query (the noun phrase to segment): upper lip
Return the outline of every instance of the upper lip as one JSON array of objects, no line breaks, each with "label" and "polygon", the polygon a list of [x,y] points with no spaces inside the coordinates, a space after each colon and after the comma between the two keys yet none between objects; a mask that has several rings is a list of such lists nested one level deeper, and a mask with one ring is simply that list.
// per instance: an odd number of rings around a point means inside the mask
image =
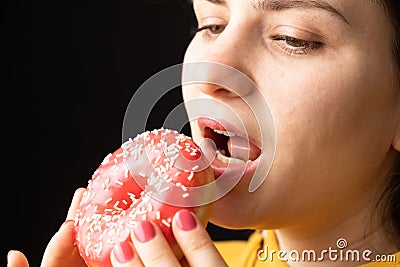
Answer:
[{"label": "upper lip", "polygon": [[244,131],[241,130],[232,124],[224,120],[220,119],[213,119],[204,117],[200,117],[197,119],[197,123],[203,135],[203,137],[207,127],[213,130],[220,130],[234,133],[238,136],[246,139],[251,143],[260,148],[258,145],[260,143],[257,140]]}]

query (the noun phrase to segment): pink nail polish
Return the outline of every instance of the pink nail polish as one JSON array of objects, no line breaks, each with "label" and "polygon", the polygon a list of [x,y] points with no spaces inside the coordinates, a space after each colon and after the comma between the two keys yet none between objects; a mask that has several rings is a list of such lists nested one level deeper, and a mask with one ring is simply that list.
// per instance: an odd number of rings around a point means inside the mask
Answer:
[{"label": "pink nail polish", "polygon": [[154,238],[156,233],[154,228],[152,224],[148,221],[139,221],[135,226],[133,231],[136,238],[141,242],[146,242]]},{"label": "pink nail polish", "polygon": [[193,230],[196,226],[197,224],[196,220],[192,214],[192,213],[187,210],[181,210],[177,213],[176,218],[176,222],[179,228],[185,231]]},{"label": "pink nail polish", "polygon": [[116,259],[119,263],[126,263],[130,261],[134,258],[134,252],[131,245],[127,242],[126,241],[124,242],[120,242],[115,245],[113,249],[113,252]]}]

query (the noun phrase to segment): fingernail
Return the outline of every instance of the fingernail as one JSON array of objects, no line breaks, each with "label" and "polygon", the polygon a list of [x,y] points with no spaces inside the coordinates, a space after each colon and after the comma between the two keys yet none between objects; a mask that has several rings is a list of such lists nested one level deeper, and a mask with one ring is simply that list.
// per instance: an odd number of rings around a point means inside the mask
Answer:
[{"label": "fingernail", "polygon": [[115,245],[113,249],[113,252],[116,259],[119,263],[126,263],[130,261],[134,258],[134,252],[131,245],[127,242],[126,241],[124,242],[120,242]]},{"label": "fingernail", "polygon": [[72,221],[75,221],[70,219],[65,221],[64,221],[62,225],[61,225],[59,229],[60,229],[66,224]]},{"label": "fingernail", "polygon": [[177,213],[176,217],[176,221],[179,228],[185,231],[193,230],[196,226],[197,224],[196,220],[190,211],[186,210],[181,210]]},{"label": "fingernail", "polygon": [[154,228],[152,224],[148,221],[142,220],[144,221],[139,221],[135,226],[133,231],[136,238],[141,242],[146,242],[154,238],[156,233]]}]

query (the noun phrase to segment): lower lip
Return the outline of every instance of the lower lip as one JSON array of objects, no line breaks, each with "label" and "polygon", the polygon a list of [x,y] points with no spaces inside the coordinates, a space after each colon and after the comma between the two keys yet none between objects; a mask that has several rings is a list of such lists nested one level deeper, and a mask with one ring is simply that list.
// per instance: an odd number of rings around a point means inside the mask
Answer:
[{"label": "lower lip", "polygon": [[214,173],[215,178],[218,179],[223,173],[224,175],[224,179],[227,177],[232,177],[232,179],[236,179],[240,174],[243,178],[243,176],[254,173],[259,163],[260,155],[258,158],[253,161],[246,162],[242,163],[232,163],[228,164],[221,161],[216,157],[212,163],[211,162],[211,167]]}]

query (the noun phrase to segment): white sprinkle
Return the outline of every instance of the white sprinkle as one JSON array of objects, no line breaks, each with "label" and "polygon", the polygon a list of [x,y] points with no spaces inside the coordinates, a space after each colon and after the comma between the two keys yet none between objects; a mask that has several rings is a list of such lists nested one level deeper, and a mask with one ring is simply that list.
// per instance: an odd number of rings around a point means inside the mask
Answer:
[{"label": "white sprinkle", "polygon": [[101,164],[102,165],[104,165],[108,163],[110,158],[112,155],[112,153],[109,153],[103,160]]},{"label": "white sprinkle", "polygon": [[185,193],[181,196],[184,198],[185,198],[189,197],[189,193]]},{"label": "white sprinkle", "polygon": [[200,166],[196,165],[192,167],[193,172],[194,171],[198,169],[199,167]]},{"label": "white sprinkle", "polygon": [[196,156],[196,153],[194,152],[192,152],[188,155],[192,156]]},{"label": "white sprinkle", "polygon": [[129,192],[127,193],[131,200],[135,201],[136,200],[137,200],[135,195],[132,193]]},{"label": "white sprinkle", "polygon": [[182,190],[186,192],[187,190],[187,188],[183,185],[181,185]]},{"label": "white sprinkle", "polygon": [[176,186],[178,186],[178,187],[182,185],[182,183],[178,182],[177,181]]},{"label": "white sprinkle", "polygon": [[120,167],[118,165],[114,165],[110,168],[109,172],[110,170],[110,173],[112,173]]},{"label": "white sprinkle", "polygon": [[89,256],[89,251],[91,244],[91,242],[87,243],[87,244],[85,248],[85,254],[88,258]]},{"label": "white sprinkle", "polygon": [[161,217],[160,212],[161,211],[156,211],[156,219],[159,220],[160,220],[160,215]]},{"label": "white sprinkle", "polygon": [[162,193],[171,189],[170,188],[169,186],[165,186],[165,187],[159,190],[158,189],[158,193]]},{"label": "white sprinkle", "polygon": [[139,215],[146,214],[147,212],[147,210],[143,208],[143,209],[138,210],[137,213]]},{"label": "white sprinkle", "polygon": [[128,205],[128,202],[126,200],[122,200],[122,202],[126,205]]},{"label": "white sprinkle", "polygon": [[118,180],[117,179],[116,183],[122,186],[125,184],[121,181],[119,180]]},{"label": "white sprinkle", "polygon": [[135,220],[137,216],[137,213],[130,213],[128,216],[132,218],[132,220]]},{"label": "white sprinkle", "polygon": [[109,202],[113,201],[112,200],[112,197],[111,197],[109,198],[105,201],[106,206]]},{"label": "white sprinkle", "polygon": [[170,151],[166,151],[165,154],[167,157],[171,157],[176,155],[179,151],[177,150],[174,150]]},{"label": "white sprinkle", "polygon": [[139,172],[139,176],[144,177],[145,177],[145,174],[141,172]]},{"label": "white sprinkle", "polygon": [[102,251],[102,242],[100,242],[94,245],[94,250],[98,257],[101,253]]},{"label": "white sprinkle", "polygon": [[167,220],[163,219],[162,218],[161,222],[168,227],[170,227],[170,223],[167,222]]},{"label": "white sprinkle", "polygon": [[115,235],[116,231],[114,228],[111,228],[107,233],[107,235],[111,237],[111,236]]},{"label": "white sprinkle", "polygon": [[148,209],[147,207],[148,211],[152,211],[153,209],[153,207],[151,203],[148,203]]},{"label": "white sprinkle", "polygon": [[162,165],[160,165],[160,169],[162,173],[163,171],[165,173],[166,172],[166,168]]},{"label": "white sprinkle", "polygon": [[179,171],[175,173],[175,177],[177,177],[182,173]]},{"label": "white sprinkle", "polygon": [[194,176],[194,172],[190,172],[189,177],[188,175],[187,180],[191,181],[192,180]]}]

